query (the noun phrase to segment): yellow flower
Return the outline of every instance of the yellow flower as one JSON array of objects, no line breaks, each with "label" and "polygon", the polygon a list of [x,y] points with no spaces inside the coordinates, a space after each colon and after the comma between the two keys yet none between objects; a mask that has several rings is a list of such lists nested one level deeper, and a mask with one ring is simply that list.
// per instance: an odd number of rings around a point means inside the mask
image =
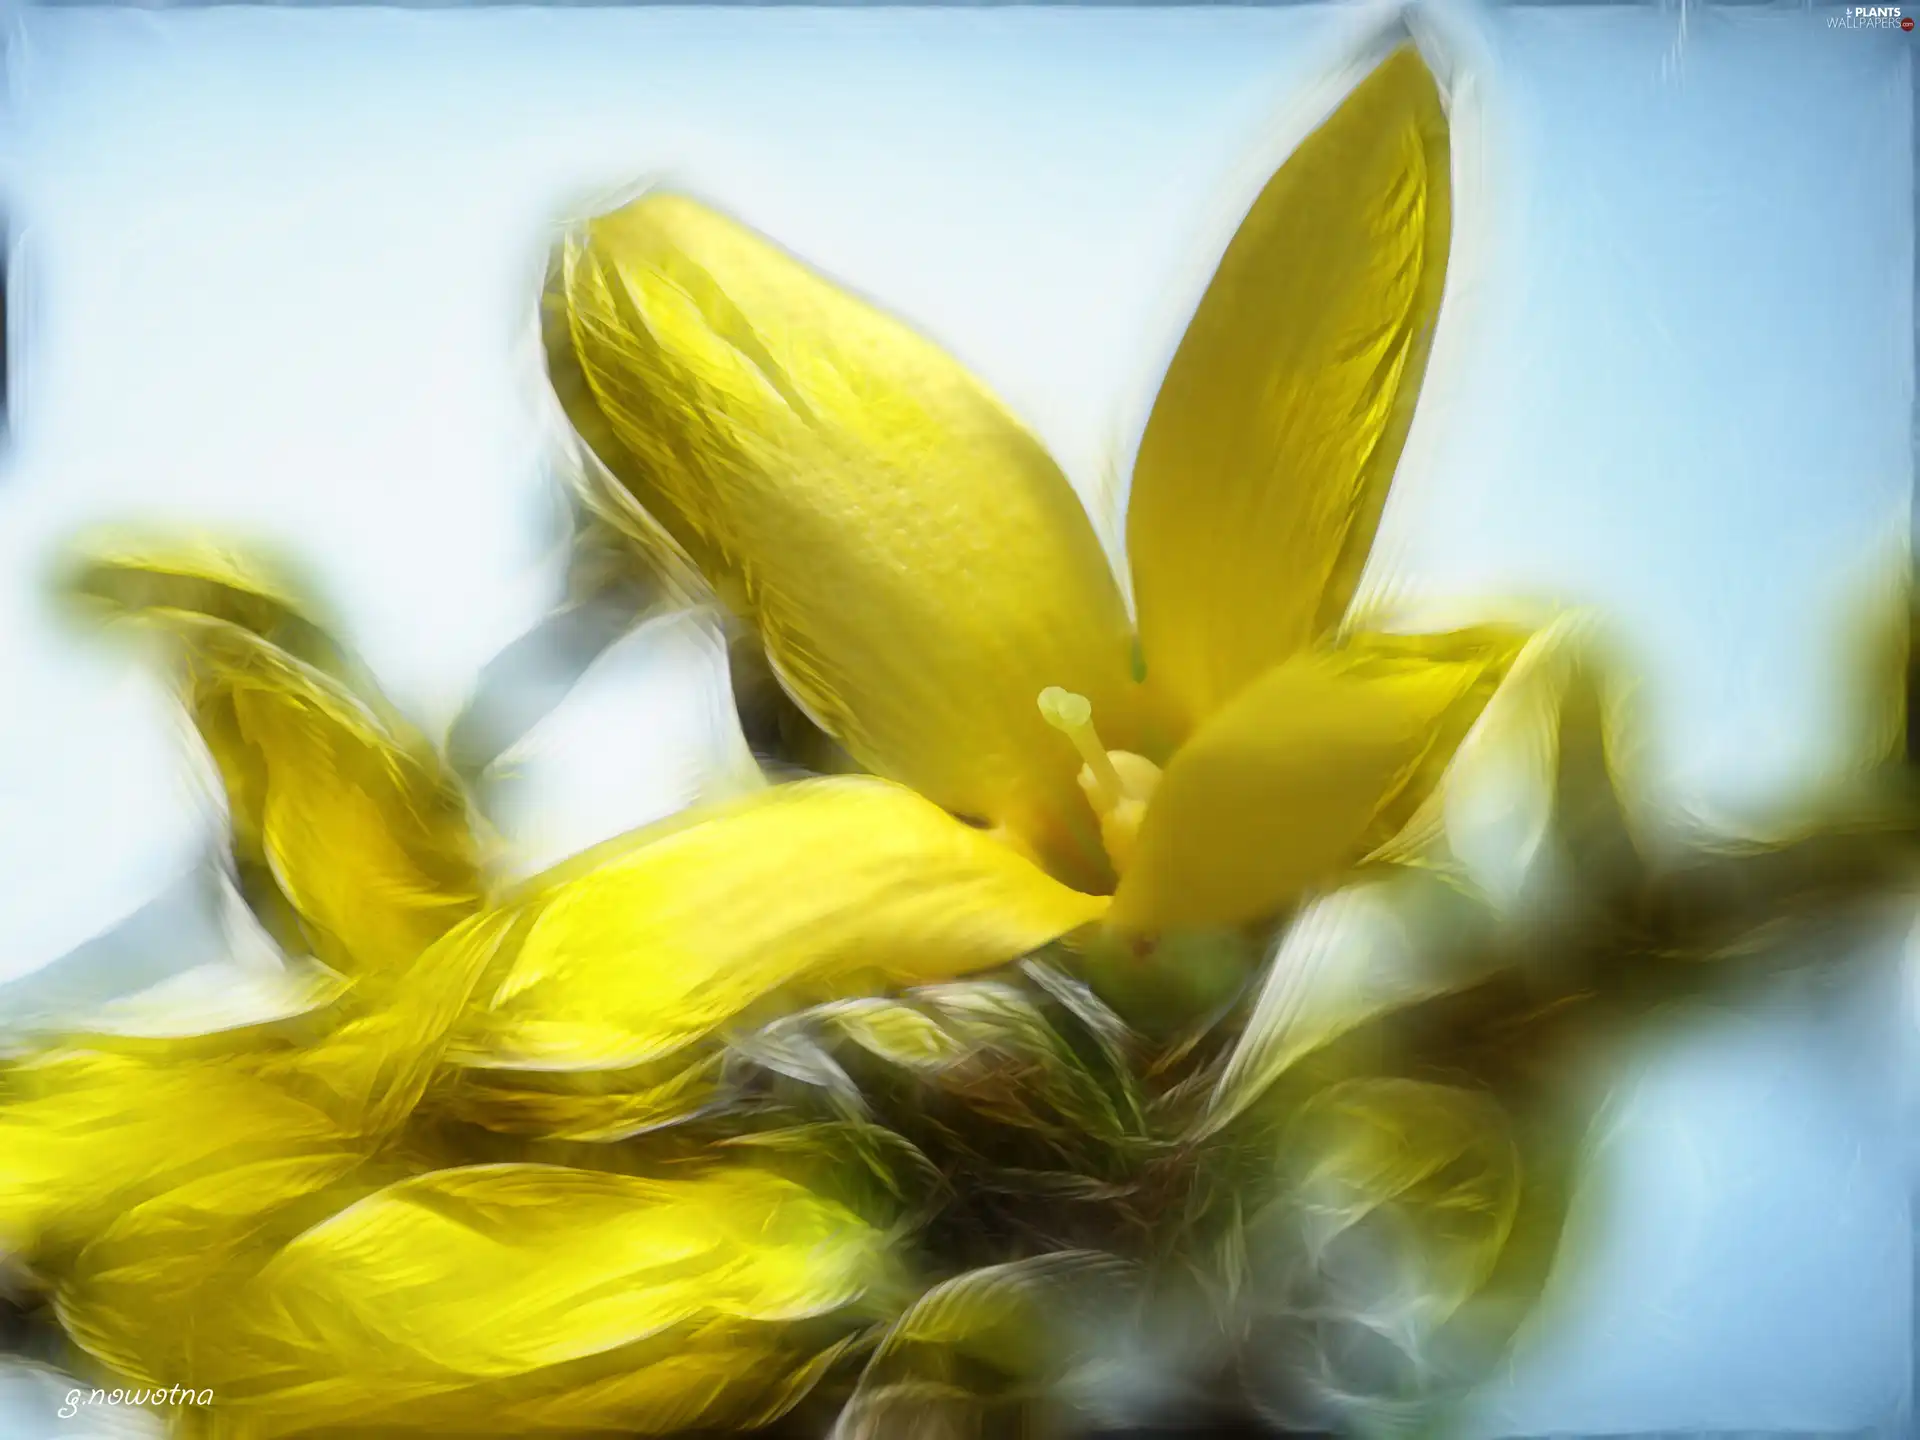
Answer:
[{"label": "yellow flower", "polygon": [[200,537],[89,536],[62,581],[65,598],[158,631],[181,664],[183,698],[225,789],[230,851],[221,857],[289,955],[309,954],[336,983],[297,991],[312,1007],[287,1028],[261,1020],[192,1033],[195,1015],[157,1006],[154,1032],[89,1033],[86,1016],[74,1018],[77,1030],[0,1066],[0,1249],[36,1264],[49,1263],[133,1204],[251,1159],[352,1161],[382,1146],[411,1114],[442,1057],[446,1040],[506,933],[500,915],[483,911],[482,838],[473,833],[464,796],[430,744],[406,725],[276,570]]},{"label": "yellow flower", "polygon": [[[253,1438],[347,1429],[359,1434],[675,1433],[702,1426],[751,1428],[786,1410],[837,1360],[858,1328],[894,1308],[900,1283],[887,1233],[832,1198],[771,1172],[740,1164],[712,1164],[691,1175],[655,1179],[542,1164],[498,1164],[434,1170],[370,1190],[323,1154],[250,1163],[169,1190],[113,1218],[81,1253],[55,1295],[62,1322],[83,1346],[136,1385],[212,1391],[211,1433]],[[317,1196],[328,1208],[318,1216],[269,1210],[262,1195],[278,1200]]]},{"label": "yellow flower", "polygon": [[398,715],[355,659],[333,639],[299,586],[254,554],[193,534],[130,535],[108,532],[79,540],[60,589],[78,608],[142,624],[164,635],[179,656],[185,705],[213,760],[225,793],[232,866],[280,943],[354,977],[394,980],[436,939],[478,908],[482,895],[481,855],[464,796],[433,747]]},{"label": "yellow flower", "polygon": [[[535,1163],[434,1168],[403,1128],[417,1110],[517,1133],[608,1140],[688,1113],[725,1090],[716,1036],[772,1002],[933,982],[993,966],[1101,920],[1123,937],[1262,922],[1402,829],[1514,658],[1520,637],[1493,629],[1421,637],[1354,633],[1346,617],[1404,443],[1439,307],[1449,230],[1446,121],[1431,76],[1406,49],[1389,58],[1271,179],[1226,252],[1166,376],[1135,466],[1128,537],[1138,628],[1072,490],[1037,442],[948,356],[736,224],[684,198],[653,194],[588,226],[560,251],[545,302],[555,389],[610,480],[588,502],[638,544],[690,566],[755,628],[790,695],[869,773],[780,785],[619,838],[504,896],[489,894],[485,851],[457,779],[278,577],[212,546],[96,546],[69,588],[169,634],[185,660],[187,702],[226,788],[235,871],[284,944],[341,973],[346,988],[299,1030],[95,1049],[86,1038],[0,1071],[0,1243],[46,1269],[67,1332],[105,1367],[155,1388],[185,1379],[220,1396],[208,1433],[267,1436],[334,1427],[474,1433],[759,1424],[788,1408],[902,1299],[890,1234],[834,1197],[731,1160],[650,1178]],[[906,1012],[838,1018],[897,1047]],[[880,1368],[869,1424],[911,1386]]]},{"label": "yellow flower", "polygon": [[[1435,83],[1411,47],[1384,61],[1272,177],[1231,242],[1166,373],[1135,463],[1127,534],[1138,629],[1075,493],[1036,439],[939,348],[738,224],[683,196],[653,192],[580,228],[557,252],[544,302],[550,377],[593,459],[590,502],[642,544],[694,565],[721,598],[756,627],[781,681],[806,713],[876,777],[745,804],[786,807],[778,865],[753,851],[747,818],[733,817],[741,844],[707,846],[703,905],[714,914],[747,912],[763,936],[819,923],[823,909],[848,918],[841,954],[924,955],[916,935],[888,931],[889,898],[923,860],[951,880],[979,866],[981,892],[950,882],[948,900],[1050,918],[1045,926],[967,921],[969,964],[995,964],[1103,909],[1112,928],[1132,935],[1260,921],[1392,836],[1433,782],[1516,651],[1518,636],[1495,629],[1419,637],[1341,633],[1410,422],[1439,307],[1450,231],[1448,129]],[[560,982],[572,962],[553,954],[532,978],[585,1004],[589,988]],[[916,829],[911,839],[869,831],[890,808]],[[853,785],[870,816],[846,820]]]}]

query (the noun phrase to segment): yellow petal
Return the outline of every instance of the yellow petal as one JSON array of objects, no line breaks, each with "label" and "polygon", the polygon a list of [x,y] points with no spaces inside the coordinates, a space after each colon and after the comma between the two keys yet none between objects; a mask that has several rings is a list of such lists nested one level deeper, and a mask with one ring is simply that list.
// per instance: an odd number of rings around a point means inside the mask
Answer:
[{"label": "yellow petal", "polygon": [[1043,687],[1059,684],[1089,697],[1113,743],[1130,749],[1131,638],[1123,603],[1084,509],[1040,444],[949,356],[890,317],[844,292],[747,229],[683,197],[655,193],[594,221],[566,242],[547,307],[550,326],[563,323],[572,348],[548,338],[559,392],[583,437],[701,569],[723,598],[758,626],[781,678],[805,711],[867,768],[918,789],[951,811],[1018,831],[1070,876],[1092,884],[1103,867],[1091,818],[1033,701]]},{"label": "yellow petal", "polygon": [[[505,1404],[494,1403],[485,1390],[419,1408],[417,1413],[433,1415],[432,1429],[444,1433],[449,1419],[457,1420],[462,1433],[493,1433],[516,1436],[543,1430],[569,1434],[617,1432],[656,1435],[758,1430],[789,1410],[849,1346],[845,1339],[812,1355],[776,1339],[720,1333],[695,1334],[674,1347],[661,1346],[621,1369],[589,1384],[509,1386]],[[521,1389],[533,1392],[523,1398],[510,1392]]]},{"label": "yellow petal", "polygon": [[[695,1179],[666,1181],[549,1166],[505,1165],[438,1171],[388,1188],[305,1233],[278,1255],[261,1278],[261,1289],[294,1331],[300,1314],[337,1331],[350,1316],[369,1327],[360,1335],[341,1334],[334,1363],[379,1373],[402,1359],[384,1355],[388,1341],[404,1336],[409,1359],[474,1376],[507,1374],[613,1348],[695,1317],[788,1322],[853,1304],[879,1275],[884,1259],[880,1234],[843,1207],[757,1167],[727,1168]],[[491,1301],[482,1309],[471,1303],[476,1289]]]},{"label": "yellow petal", "polygon": [[791,1406],[842,1348],[833,1331],[848,1332],[893,1286],[884,1235],[843,1206],[769,1172],[738,1165],[666,1182],[534,1164],[439,1170],[372,1190],[350,1154],[323,1154],[246,1164],[155,1197],[120,1217],[84,1252],[57,1296],[62,1323],[96,1358],[140,1384],[213,1390],[215,1433],[266,1437],[344,1423],[390,1433],[527,1433],[538,1429],[679,1431],[701,1423],[755,1423]]},{"label": "yellow petal", "polygon": [[365,1005],[312,1043],[284,1053],[268,1053],[253,1063],[258,1076],[310,1101],[336,1120],[343,1133],[379,1140],[407,1121],[446,1053],[452,1031],[512,932],[512,917],[491,911],[472,916],[426,949],[415,961],[391,977],[368,977],[354,997]]},{"label": "yellow petal", "polygon": [[721,1097],[722,1054],[717,1051],[689,1061],[676,1055],[657,1067],[643,1067],[638,1071],[586,1071],[546,1072],[467,1069],[456,1073],[433,1102],[439,1112],[498,1132],[583,1141],[618,1140],[685,1120],[713,1106]]},{"label": "yellow petal", "polygon": [[474,1384],[432,1372],[406,1382],[328,1372],[323,1377],[240,1394],[216,1389],[212,1410],[187,1412],[192,1418],[213,1417],[206,1435],[260,1440],[314,1434],[316,1423],[339,1424],[351,1435],[511,1436],[604,1434],[677,1436],[755,1430],[789,1410],[849,1348],[852,1336],[815,1350],[796,1342],[800,1338],[692,1326],[582,1362]]},{"label": "yellow petal", "polygon": [[913,1073],[927,1087],[946,1092],[960,1105],[992,1117],[997,1125],[1031,1130],[1065,1141],[1124,1142],[1139,1131],[1132,1090],[1109,1084],[1109,1070],[1078,1051],[1033,999],[1011,984],[989,979],[921,987],[906,1000],[860,1000],[832,1004],[796,1018],[853,1043],[875,1058]]},{"label": "yellow petal", "polygon": [[1564,915],[1567,907],[1610,906],[1644,882],[1642,843],[1635,835],[1632,780],[1641,766],[1642,733],[1620,661],[1592,616],[1573,611],[1546,626],[1528,642],[1449,771],[1441,798],[1447,850],[1484,897],[1505,912],[1550,905]]},{"label": "yellow petal", "polygon": [[1196,725],[1270,667],[1338,625],[1358,582],[1409,426],[1439,305],[1449,240],[1448,132],[1435,85],[1411,48],[1395,53],[1298,149],[1266,186],[1228,247],[1168,370],[1142,439],[1133,479],[1128,536],[1149,683]]},{"label": "yellow petal", "polygon": [[115,529],[91,533],[74,544],[59,581],[62,593],[85,608],[112,617],[147,617],[168,611],[225,620],[330,675],[343,676],[354,666],[328,632],[318,606],[288,563],[252,545],[242,548],[209,535],[194,533],[159,535]]},{"label": "yellow petal", "polygon": [[[396,986],[365,981],[339,1003],[331,1025],[303,1046],[262,1031],[171,1041],[132,1041],[130,1050],[49,1049],[0,1070],[0,1252],[58,1256],[137,1202],[184,1191],[180,1204],[199,1206],[191,1187],[204,1183],[215,1194],[232,1170],[255,1164],[302,1174],[301,1161],[366,1153],[410,1116],[443,1052],[447,1035],[506,931],[503,916],[478,915],[428,950]],[[250,1197],[218,1211],[236,1221],[268,1205],[280,1189],[263,1181],[239,1187]]]},{"label": "yellow petal", "polygon": [[519,921],[511,964],[489,1007],[471,1017],[460,1038],[459,1055],[470,1063],[548,1068],[616,1068],[638,1065],[679,1050],[775,994],[793,990],[855,994],[865,987],[938,980],[1004,963],[1098,917],[1107,901],[1063,887],[1013,852],[897,784],[866,777],[836,777],[780,786],[625,837],[537,882],[512,909]]},{"label": "yellow petal", "polygon": [[150,1386],[182,1382],[200,1369],[195,1352],[203,1337],[200,1325],[181,1322],[184,1315],[219,1314],[253,1269],[270,1256],[276,1215],[348,1175],[365,1161],[361,1153],[339,1149],[253,1160],[241,1157],[211,1174],[192,1178],[116,1215],[84,1249],[54,1294],[62,1327],[73,1340],[120,1375]]},{"label": "yellow petal", "polygon": [[[620,1372],[652,1378],[626,1391],[602,1367],[574,1370],[572,1384],[614,1388],[597,1400],[651,1430],[659,1405],[699,1418],[736,1385],[758,1395],[784,1378],[775,1349],[781,1325],[867,1308],[890,1281],[885,1236],[842,1205],[755,1167],[721,1167],[687,1179],[657,1180],[552,1166],[513,1164],[436,1171],[386,1187],[313,1226],[279,1250],[212,1320],[220,1343],[203,1346],[194,1378],[267,1433],[280,1433],[296,1415],[308,1427],[366,1420],[408,1402],[471,1423],[462,1391],[514,1397],[514,1380],[565,1382],[568,1367],[618,1357]],[[741,1351],[760,1363],[736,1368],[719,1361]],[[670,1335],[671,1347],[645,1344]]]},{"label": "yellow petal", "polygon": [[1382,807],[1363,843],[1368,852],[1387,846],[1384,856],[1396,858],[1440,838],[1445,828],[1445,805],[1439,788],[1456,755],[1537,635],[1521,625],[1491,624],[1419,635],[1362,631],[1348,636],[1338,652],[1355,674],[1388,676],[1426,665],[1461,668],[1467,679],[1459,699],[1437,716],[1418,762],[1390,800]]},{"label": "yellow petal", "polygon": [[274,936],[293,948],[310,948],[337,970],[361,972],[403,965],[476,906],[480,883],[465,801],[433,751],[386,703],[371,679],[329,635],[283,564],[196,535],[152,538],[109,531],[81,542],[63,577],[63,591],[84,607],[155,624],[185,649],[188,706],[227,791],[235,856],[244,889]]},{"label": "yellow petal", "polygon": [[1251,1010],[1221,1070],[1205,1114],[1195,1124],[1196,1137],[1208,1137],[1259,1107],[1301,1060],[1376,1018],[1483,984],[1509,961],[1497,939],[1494,913],[1452,874],[1431,867],[1381,867],[1370,881],[1349,885],[1309,902],[1293,920],[1265,972]]},{"label": "yellow petal", "polygon": [[822,1008],[821,1019],[830,1027],[872,1055],[902,1068],[935,1074],[967,1057],[966,1038],[942,1023],[942,1018],[900,1001],[864,998],[830,1005]]},{"label": "yellow petal", "polygon": [[132,1202],[247,1159],[296,1155],[337,1147],[338,1127],[326,1113],[277,1087],[262,1083],[236,1061],[59,1050],[8,1068],[0,1077],[0,1252],[34,1256],[94,1235]]},{"label": "yellow petal", "polygon": [[1123,878],[1109,920],[1126,932],[1241,924],[1270,915],[1388,838],[1431,787],[1519,647],[1510,631],[1492,630],[1439,637],[1379,637],[1341,652],[1300,655],[1276,667],[1211,719],[1173,758],[1142,823],[1135,861]]},{"label": "yellow petal", "polygon": [[464,797],[424,741],[381,720],[342,685],[247,632],[222,622],[181,619],[176,625],[186,639],[196,674],[192,699],[196,719],[227,784],[237,849],[244,855],[253,842],[319,958],[345,972],[396,971],[478,906],[481,880]]}]

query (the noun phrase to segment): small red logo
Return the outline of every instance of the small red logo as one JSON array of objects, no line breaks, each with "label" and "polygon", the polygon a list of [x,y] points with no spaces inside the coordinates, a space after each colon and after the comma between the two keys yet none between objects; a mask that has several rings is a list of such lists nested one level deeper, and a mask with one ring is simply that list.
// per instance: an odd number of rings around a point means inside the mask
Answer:
[{"label": "small red logo", "polygon": [[1914,28],[1915,23],[1912,17],[1903,17],[1900,23],[1900,27],[1903,32],[1911,32]]}]

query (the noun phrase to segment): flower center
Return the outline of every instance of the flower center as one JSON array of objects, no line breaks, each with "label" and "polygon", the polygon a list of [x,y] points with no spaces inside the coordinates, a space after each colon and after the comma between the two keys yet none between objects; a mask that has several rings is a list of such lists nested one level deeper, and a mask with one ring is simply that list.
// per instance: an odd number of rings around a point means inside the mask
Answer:
[{"label": "flower center", "polygon": [[1043,718],[1072,742],[1084,762],[1076,779],[1099,819],[1102,842],[1116,873],[1124,873],[1133,856],[1142,819],[1161,773],[1158,767],[1144,757],[1125,751],[1110,751],[1103,746],[1092,721],[1090,700],[1076,693],[1052,686],[1041,691],[1037,701]]}]

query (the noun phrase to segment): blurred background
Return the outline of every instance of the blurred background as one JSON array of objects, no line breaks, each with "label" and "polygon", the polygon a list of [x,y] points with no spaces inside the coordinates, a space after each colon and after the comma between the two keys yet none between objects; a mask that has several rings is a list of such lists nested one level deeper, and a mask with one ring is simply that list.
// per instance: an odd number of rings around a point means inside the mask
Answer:
[{"label": "blurred background", "polygon": [[[219,525],[280,543],[306,563],[389,694],[434,732],[450,722],[488,659],[542,616],[559,587],[566,519],[549,476],[550,424],[530,331],[536,282],[557,222],[665,178],[724,207],[934,336],[984,377],[1058,455],[1116,552],[1125,478],[1157,377],[1230,229],[1353,46],[1390,16],[1369,6],[1256,8],[15,8],[7,12],[0,188],[8,230],[8,425],[0,497],[0,1021],[141,988],[224,944],[211,899],[185,882],[214,836],[194,744],[161,681],[113,648],[79,643],[45,608],[45,566],[80,524],[155,518]],[[1835,24],[1837,8],[1440,4],[1414,16],[1453,93],[1458,230],[1440,341],[1382,537],[1375,593],[1408,606],[1531,599],[1602,606],[1631,644],[1655,726],[1649,778],[1664,805],[1724,825],[1762,824],[1841,766],[1842,629],[1850,604],[1908,554],[1914,470],[1914,35]],[[1593,1166],[1548,1303],[1480,1404],[1483,1434],[1911,1433],[1920,1002],[1899,934],[1855,968],[1653,1035],[1607,1087]],[[503,809],[516,864],[531,868],[678,807],[713,767],[737,762],[720,658],[698,632],[666,622],[614,648],[515,754]],[[50,1421],[38,1380],[17,1373],[0,1388],[0,1435],[111,1433],[106,1413]]]}]

